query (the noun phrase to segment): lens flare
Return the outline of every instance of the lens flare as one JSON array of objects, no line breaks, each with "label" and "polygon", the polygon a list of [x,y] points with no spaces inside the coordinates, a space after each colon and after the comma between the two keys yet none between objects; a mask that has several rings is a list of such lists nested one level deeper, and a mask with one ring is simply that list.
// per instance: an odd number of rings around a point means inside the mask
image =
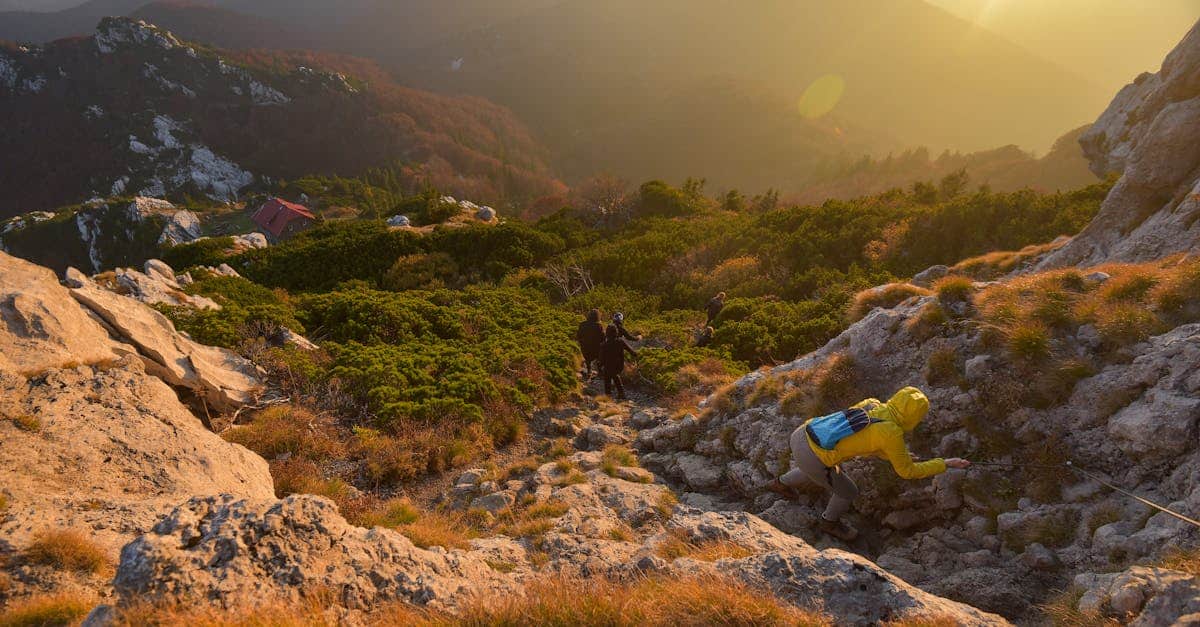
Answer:
[{"label": "lens flare", "polygon": [[816,119],[824,116],[833,111],[841,99],[845,91],[845,81],[841,76],[834,74],[827,74],[817,79],[808,87],[800,98],[798,108],[801,115],[808,119]]}]

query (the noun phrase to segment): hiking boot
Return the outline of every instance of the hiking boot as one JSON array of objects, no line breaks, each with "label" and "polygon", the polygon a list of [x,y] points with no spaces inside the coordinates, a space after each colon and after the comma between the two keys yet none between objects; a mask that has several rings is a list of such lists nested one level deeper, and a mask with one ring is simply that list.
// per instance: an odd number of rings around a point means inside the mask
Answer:
[{"label": "hiking boot", "polygon": [[796,500],[798,496],[797,492],[791,487],[784,484],[778,479],[776,478],[764,486],[765,489],[788,499]]},{"label": "hiking boot", "polygon": [[852,527],[840,521],[829,521],[821,516],[818,527],[822,532],[849,543],[858,537],[858,531]]}]

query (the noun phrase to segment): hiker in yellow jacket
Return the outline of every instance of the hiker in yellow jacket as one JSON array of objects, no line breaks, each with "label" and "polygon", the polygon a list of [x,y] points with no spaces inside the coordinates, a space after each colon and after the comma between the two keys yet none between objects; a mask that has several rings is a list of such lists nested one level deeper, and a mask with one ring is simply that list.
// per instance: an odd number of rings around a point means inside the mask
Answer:
[{"label": "hiker in yellow jacket", "polygon": [[830,448],[825,448],[818,442],[823,436],[812,428],[821,418],[810,420],[793,432],[790,439],[793,469],[766,486],[771,491],[790,496],[793,488],[798,487],[808,480],[832,492],[830,501],[821,518],[820,530],[847,541],[857,538],[857,531],[840,520],[858,494],[857,486],[838,467],[844,461],[858,457],[870,456],[888,460],[899,476],[905,479],[922,479],[943,473],[948,468],[967,468],[970,462],[956,458],[914,462],[905,442],[904,435],[918,426],[929,412],[929,400],[918,388],[906,387],[898,392],[885,404],[874,398],[864,400],[846,411],[852,419],[842,421],[842,431],[833,437],[838,438]]}]

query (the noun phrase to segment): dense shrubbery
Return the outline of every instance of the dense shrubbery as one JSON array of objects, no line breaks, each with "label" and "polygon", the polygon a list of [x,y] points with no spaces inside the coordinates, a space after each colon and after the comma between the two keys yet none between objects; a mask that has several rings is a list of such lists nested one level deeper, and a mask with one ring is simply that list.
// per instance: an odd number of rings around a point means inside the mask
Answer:
[{"label": "dense shrubbery", "polygon": [[[330,396],[324,406],[347,416],[335,430],[365,481],[378,485],[405,481],[426,472],[468,463],[520,435],[530,410],[562,399],[578,388],[573,330],[586,311],[625,312],[630,331],[646,336],[630,379],[662,397],[663,405],[684,410],[753,367],[786,361],[820,346],[874,306],[893,304],[916,290],[859,294],[935,263],[951,264],[998,246],[1018,248],[1078,230],[1098,207],[1104,186],[1061,195],[966,193],[958,180],[846,202],[830,202],[814,207],[778,207],[774,199],[749,207],[733,193],[719,203],[705,199],[696,180],[679,189],[654,181],[599,213],[567,209],[531,225],[517,222],[436,229],[427,234],[389,230],[381,221],[331,222],[273,248],[242,253],[228,262],[267,289],[244,280],[203,280],[191,289],[223,303],[222,312],[174,313],[181,326],[201,339],[231,347],[246,338],[246,329],[286,323],[305,330],[324,347],[320,352],[274,351],[271,366],[303,400]],[[793,396],[789,404],[801,413],[841,398],[847,377],[837,369],[811,376],[817,397]],[[297,457],[296,466],[280,469],[295,488],[345,492],[345,484],[311,484],[325,460]],[[729,294],[709,345],[699,349],[694,344],[705,323],[704,304],[717,290]],[[1141,284],[1114,282],[1112,301],[1138,304],[1167,282]],[[393,199],[388,211],[426,217],[438,195]],[[1185,288],[1174,288],[1159,299],[1178,316],[1191,315],[1190,299],[1173,297]],[[1096,317],[1100,333],[1117,337],[1137,323]],[[206,246],[177,249],[178,258],[213,264]],[[325,195],[366,193],[362,187],[321,180]],[[936,289],[941,299],[972,297],[947,282]],[[1023,350],[1037,351],[1038,328],[1022,341]],[[1175,285],[1194,286],[1196,277],[1181,274]]]},{"label": "dense shrubbery", "polygon": [[247,340],[260,338],[277,343],[279,332],[283,327],[302,334],[306,328],[297,320],[293,306],[286,295],[274,292],[241,277],[214,276],[201,278],[187,289],[188,293],[207,296],[222,306],[220,310],[195,309],[184,306],[159,306],[161,310],[172,319],[177,328],[188,333],[197,341],[205,344],[237,349]]},{"label": "dense shrubbery", "polygon": [[200,266],[217,266],[226,261],[228,257],[225,252],[233,246],[233,237],[214,237],[167,248],[161,252],[161,259],[178,271],[183,271],[190,268]]},{"label": "dense shrubbery", "polygon": [[393,430],[403,429],[410,421],[426,424],[440,420],[483,424],[488,433],[498,440],[513,430],[535,403],[550,403],[575,387],[575,360],[571,337],[572,317],[556,309],[537,293],[515,289],[470,288],[460,291],[390,293],[359,289],[306,297],[300,305],[302,319],[310,328],[319,329],[334,360],[329,375],[341,379],[352,393],[365,400],[377,417],[376,426]]},{"label": "dense shrubbery", "polygon": [[380,284],[388,270],[403,255],[423,252],[421,238],[415,234],[399,231],[390,231],[382,221],[362,221],[329,223],[305,232],[280,245],[246,252],[236,257],[231,264],[245,276],[268,287],[280,287],[295,291],[317,291],[328,290],[345,281],[362,280],[374,285]]}]

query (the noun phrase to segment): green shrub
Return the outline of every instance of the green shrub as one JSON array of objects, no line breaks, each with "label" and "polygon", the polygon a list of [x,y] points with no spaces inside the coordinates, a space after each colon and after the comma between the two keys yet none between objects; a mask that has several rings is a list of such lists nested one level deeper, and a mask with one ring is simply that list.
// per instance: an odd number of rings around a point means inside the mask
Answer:
[{"label": "green shrub", "polygon": [[217,266],[225,262],[229,258],[224,252],[233,248],[233,237],[214,237],[171,247],[164,249],[161,254],[161,259],[178,272],[182,272],[190,268],[200,266]]},{"label": "green shrub", "polygon": [[731,359],[728,354],[712,349],[691,347],[671,350],[648,348],[640,350],[638,358],[638,373],[652,383],[659,390],[667,394],[672,394],[702,382],[689,377],[688,365],[696,367],[699,373],[719,378],[731,378],[745,374],[748,370],[745,364]]}]

